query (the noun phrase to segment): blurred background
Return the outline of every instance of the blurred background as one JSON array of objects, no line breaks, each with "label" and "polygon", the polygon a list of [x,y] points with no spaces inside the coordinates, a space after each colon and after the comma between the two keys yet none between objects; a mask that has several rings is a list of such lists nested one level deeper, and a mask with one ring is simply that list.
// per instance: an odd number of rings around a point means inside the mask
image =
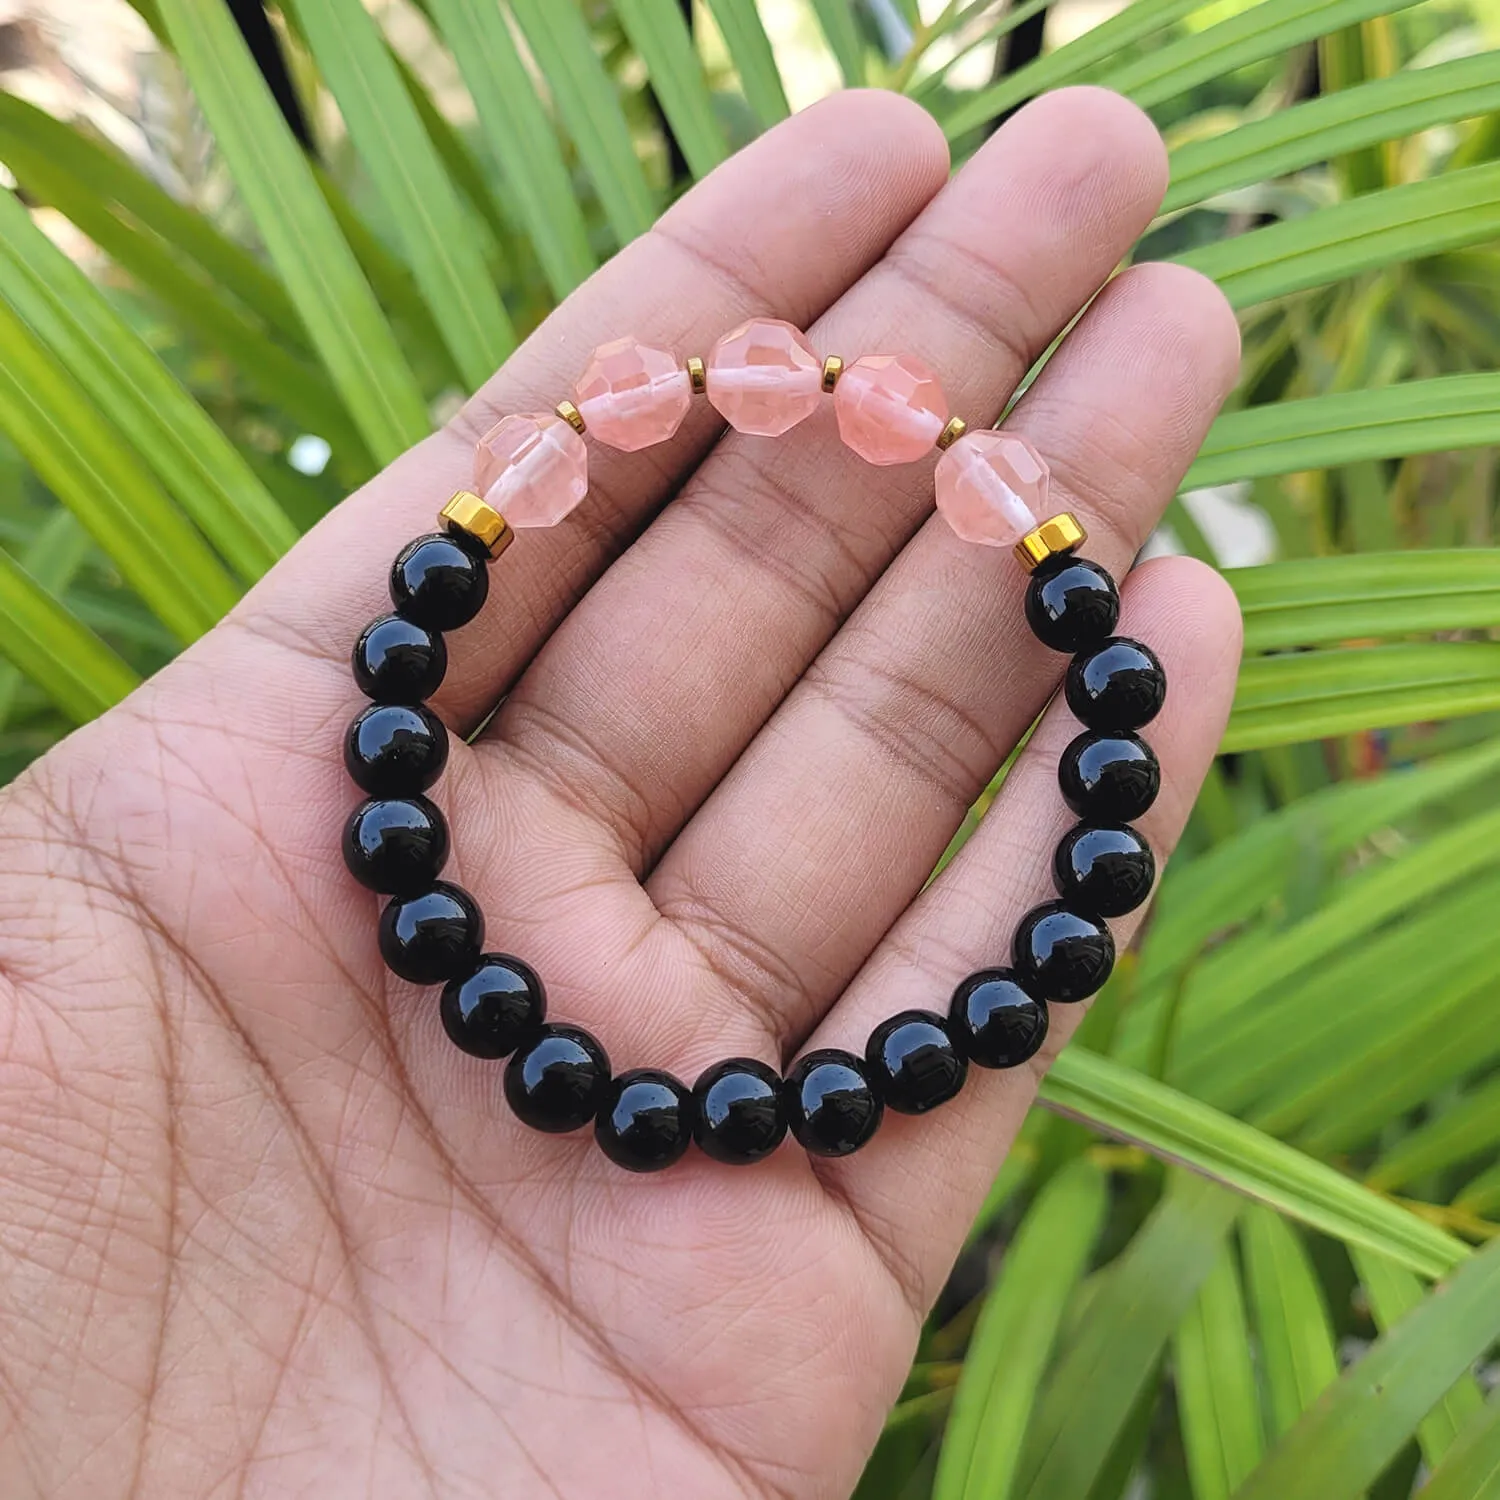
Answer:
[{"label": "blurred background", "polygon": [[1028,97],[1082,79],[1120,88],[1153,114],[1172,150],[1172,188],[1134,258],[1184,260],[1217,279],[1242,316],[1244,376],[1150,548],[1193,552],[1226,569],[1244,607],[1248,648],[1227,737],[1148,925],[1056,1069],[974,1228],[859,1491],[861,1500],[1356,1500],[1500,1500],[1500,1376],[1490,1362],[1499,1330],[1500,1109],[1500,552],[1495,549],[1500,379],[1500,0],[428,0],[0,0],[0,695],[0,782],[202,633],[326,508],[450,412],[568,290],[716,162],[787,113],[852,83],[906,90],[940,119],[960,160]]}]

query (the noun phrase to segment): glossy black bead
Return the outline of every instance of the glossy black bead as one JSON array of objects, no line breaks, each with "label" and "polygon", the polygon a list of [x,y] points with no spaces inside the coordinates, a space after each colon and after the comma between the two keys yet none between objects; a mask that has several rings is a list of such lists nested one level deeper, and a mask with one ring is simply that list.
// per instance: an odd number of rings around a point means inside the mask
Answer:
[{"label": "glossy black bead", "polygon": [[441,776],[448,756],[447,732],[441,721],[422,705],[397,705],[375,704],[364,710],[351,723],[344,742],[344,764],[355,783],[371,797],[410,797],[426,790]]},{"label": "glossy black bead", "polygon": [[548,1133],[565,1133],[582,1127],[595,1117],[610,1079],[610,1063],[602,1046],[584,1029],[569,1025],[545,1024],[514,1052],[506,1066],[503,1083],[504,1096],[516,1117],[531,1128]]},{"label": "glossy black bead", "polygon": [[1060,897],[1074,910],[1106,917],[1121,916],[1139,907],[1149,896],[1155,876],[1155,859],[1147,842],[1134,828],[1119,824],[1084,823],[1077,824],[1059,843],[1054,858],[1054,880]]},{"label": "glossy black bead", "polygon": [[1112,935],[1104,920],[1072,911],[1059,901],[1037,906],[1022,919],[1014,938],[1013,965],[1026,990],[1049,1001],[1078,1002],[1096,993],[1106,981],[1113,966],[1115,951]]},{"label": "glossy black bead", "polygon": [[394,562],[390,578],[390,594],[397,611],[406,618],[435,631],[450,631],[470,622],[483,606],[489,587],[488,569],[481,554],[450,534],[436,533],[417,538],[403,549]]},{"label": "glossy black bead", "polygon": [[789,1127],[800,1144],[811,1154],[833,1157],[848,1155],[870,1140],[883,1116],[883,1104],[865,1073],[862,1061],[854,1055],[838,1049],[824,1049],[807,1054],[794,1065],[783,1082],[782,1099]]},{"label": "glossy black bead", "polygon": [[373,890],[386,894],[414,894],[431,886],[440,874],[449,853],[449,834],[440,810],[424,796],[405,799],[370,799],[355,809],[345,826],[342,847],[345,863],[356,880]]},{"label": "glossy black bead", "polygon": [[495,1059],[507,1056],[544,1022],[546,1010],[545,990],[539,977],[526,963],[509,955],[493,953],[481,956],[476,967],[465,976],[449,980],[440,997],[440,1018],[449,1037],[458,1048],[478,1058]]},{"label": "glossy black bead", "polygon": [[357,687],[368,697],[380,703],[418,703],[430,698],[439,688],[447,667],[447,651],[442,635],[397,614],[387,614],[370,623],[360,635],[353,650],[351,664]]},{"label": "glossy black bead", "polygon": [[1165,700],[1166,677],[1157,656],[1142,643],[1125,637],[1111,637],[1101,644],[1074,657],[1067,670],[1064,687],[1068,709],[1088,728],[1110,732],[1133,731],[1155,718]]},{"label": "glossy black bead", "polygon": [[1096,822],[1123,823],[1136,820],[1152,806],[1160,789],[1160,769],[1154,753],[1146,743],[1134,735],[1114,735],[1088,731],[1073,739],[1060,758],[1058,772],[1061,792],[1068,805],[1079,817]]},{"label": "glossy black bead", "polygon": [[875,1028],[866,1045],[866,1073],[886,1106],[903,1114],[922,1114],[953,1098],[961,1089],[967,1074],[967,1062],[956,1049],[940,1016],[923,1010],[909,1010],[893,1016]]},{"label": "glossy black bead", "polygon": [[1024,600],[1026,619],[1037,639],[1052,649],[1070,653],[1089,648],[1109,637],[1118,620],[1120,603],[1117,587],[1109,573],[1095,562],[1065,556],[1037,570],[1031,577]]},{"label": "glossy black bead", "polygon": [[693,1088],[695,1107],[694,1136],[701,1150],[714,1160],[733,1165],[756,1163],[776,1149],[786,1135],[787,1125],[781,1098],[782,1079],[774,1069],[756,1059],[732,1058],[710,1066],[699,1078]]},{"label": "glossy black bead", "polygon": [[418,984],[438,984],[472,971],[483,946],[484,924],[482,913],[471,895],[458,886],[439,881],[429,889],[414,896],[398,896],[388,903],[380,918],[378,937],[380,952],[388,967],[400,977]]},{"label": "glossy black bead", "polygon": [[989,1068],[1014,1068],[1036,1054],[1047,1037],[1050,1016],[1045,1002],[1029,995],[1012,970],[1000,968],[975,972],[958,986],[950,1003],[949,1032],[957,1049],[973,1063]]},{"label": "glossy black bead", "polygon": [[636,1069],[613,1078],[606,1086],[595,1119],[595,1138],[603,1153],[619,1166],[636,1173],[662,1170],[681,1159],[693,1137],[694,1098],[685,1085],[668,1073],[652,1069]]}]

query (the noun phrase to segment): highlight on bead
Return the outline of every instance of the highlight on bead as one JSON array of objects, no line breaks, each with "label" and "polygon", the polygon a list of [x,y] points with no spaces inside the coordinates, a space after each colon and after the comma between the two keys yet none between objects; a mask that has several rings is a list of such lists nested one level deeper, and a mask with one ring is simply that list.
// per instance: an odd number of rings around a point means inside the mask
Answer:
[{"label": "highlight on bead", "polygon": [[[476,443],[473,489],[456,492],[439,513],[440,530],[407,544],[388,576],[392,608],[363,629],[350,656],[355,685],[369,701],[343,737],[345,767],[365,797],[341,826],[341,849],[352,878],[385,897],[377,946],[390,971],[414,985],[439,986],[442,1031],[478,1065],[503,1063],[502,1097],[521,1124],[556,1135],[590,1128],[605,1159],[633,1173],[663,1170],[690,1153],[721,1165],[748,1166],[777,1152],[789,1136],[810,1153],[835,1158],[863,1148],[888,1114],[922,1115],[959,1095],[971,1070],[1022,1067],[1045,1043],[1051,1005],[1084,1001],[1107,981],[1117,953],[1109,920],[1141,907],[1157,872],[1149,840],[1132,824],[1150,810],[1160,788],[1160,764],[1138,731],[1160,713],[1168,686],[1158,658],[1144,643],[1114,634],[1121,601],[1110,573],[1077,553],[1087,533],[1071,513],[1048,514],[1048,466],[1027,439],[1006,430],[971,430],[949,410],[938,376],[914,355],[817,356],[804,333],[778,318],[752,318],[722,336],[705,357],[688,357],[630,335],[599,345],[555,410],[503,416]],[[589,440],[628,454],[672,439],[699,393],[741,434],[779,436],[810,417],[827,396],[842,443],[872,465],[913,464],[935,450],[935,505],[960,539],[1011,549],[1028,576],[1023,615],[1041,647],[1069,655],[1062,698],[1082,728],[1058,759],[1058,795],[1080,820],[1059,841],[1051,866],[1057,898],[1041,900],[1016,926],[1008,967],[980,969],[958,985],[943,1010],[908,1009],[877,1024],[861,1048],[819,1047],[781,1072],[767,1061],[737,1056],[709,1066],[691,1087],[658,1067],[614,1069],[605,1046],[580,1026],[549,1017],[542,980],[521,958],[484,951],[485,917],[471,894],[440,877],[450,852],[447,822],[427,794],[447,767],[448,731],[425,704],[445,678],[448,634],[473,620],[488,598],[488,569],[510,545],[516,528],[557,526],[586,498]]]}]

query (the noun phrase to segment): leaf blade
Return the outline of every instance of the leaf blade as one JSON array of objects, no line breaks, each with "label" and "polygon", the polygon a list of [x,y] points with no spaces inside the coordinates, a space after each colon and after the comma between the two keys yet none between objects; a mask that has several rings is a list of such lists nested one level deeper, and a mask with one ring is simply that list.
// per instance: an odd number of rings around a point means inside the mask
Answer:
[{"label": "leaf blade", "polygon": [[226,9],[180,0],[158,0],[161,17],[243,199],[315,348],[366,443],[379,462],[389,461],[427,434],[430,426],[423,398],[369,287]]},{"label": "leaf blade", "polygon": [[140,682],[136,673],[96,634],[85,625],[5,551],[0,548],[0,649],[17,671],[33,681],[70,720],[83,724],[125,698]]},{"label": "leaf blade", "polygon": [[1340,1377],[1286,1435],[1241,1489],[1235,1500],[1354,1500],[1381,1472],[1408,1439],[1418,1423],[1500,1332],[1500,1246],[1498,1242],[1475,1255],[1446,1279],[1440,1295],[1429,1296]]},{"label": "leaf blade", "polygon": [[728,140],[716,115],[706,77],[682,12],[674,0],[614,0],[614,9],[626,35],[645,64],[651,85],[693,176],[701,178],[729,156]]},{"label": "leaf blade", "polygon": [[650,228],[657,211],[614,85],[600,62],[581,11],[575,5],[557,5],[554,0],[510,0],[512,12],[539,67],[548,82],[559,113],[573,139],[618,243],[623,245]]},{"label": "leaf blade", "polygon": [[1165,1160],[1184,1164],[1229,1188],[1348,1243],[1364,1244],[1423,1274],[1437,1275],[1459,1263],[1469,1253],[1461,1242],[1325,1165],[1196,1099],[1095,1054],[1075,1048],[1061,1053],[1042,1087],[1043,1103],[1118,1138],[1135,1142]]},{"label": "leaf blade", "polygon": [[484,0],[428,0],[431,18],[454,58],[475,105],[479,125],[505,177],[546,278],[557,298],[565,296],[595,269],[597,261],[589,245],[587,229],[556,136],[500,10]]},{"label": "leaf blade", "polygon": [[1081,1277],[1104,1222],[1107,1205],[1107,1182],[1102,1170],[1080,1156],[1049,1182],[1028,1212],[1006,1256],[999,1278],[987,1297],[963,1363],[933,1485],[933,1500],[1008,1500],[1012,1493],[1020,1450],[1045,1366],[1055,1342],[1066,1304]]},{"label": "leaf blade", "polygon": [[472,389],[483,383],[515,346],[515,334],[445,167],[420,118],[398,68],[373,19],[360,0],[304,0],[294,8],[297,21],[320,72],[334,96],[352,140],[384,200],[420,290],[458,370]]},{"label": "leaf blade", "polygon": [[51,349],[59,361],[100,407],[125,426],[163,483],[244,581],[253,582],[294,543],[297,533],[288,518],[219,429],[78,268],[46,238],[11,193],[0,193],[0,295]]}]

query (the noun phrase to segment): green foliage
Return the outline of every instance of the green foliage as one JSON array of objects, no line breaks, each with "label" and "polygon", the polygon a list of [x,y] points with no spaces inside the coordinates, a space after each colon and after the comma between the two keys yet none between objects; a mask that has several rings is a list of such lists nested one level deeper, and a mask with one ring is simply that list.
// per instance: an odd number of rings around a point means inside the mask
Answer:
[{"label": "green foliage", "polygon": [[[426,432],[457,391],[478,384],[542,315],[687,185],[805,97],[807,67],[904,89],[935,113],[961,158],[1009,111],[1041,90],[1080,81],[1122,88],[1152,113],[1171,145],[1172,186],[1136,257],[1177,259],[1217,279],[1242,316],[1242,384],[1207,438],[1184,489],[1232,484],[1268,518],[1279,560],[1228,571],[1246,618],[1246,658],[1222,754],[1138,948],[1052,1076],[972,1231],[966,1256],[989,1269],[978,1297],[937,1317],[859,1493],[943,1500],[1113,1500],[1130,1493],[1208,1500],[1311,1500],[1409,1494],[1417,1471],[1431,1500],[1500,1500],[1500,1408],[1480,1383],[1500,1325],[1500,1035],[1494,1021],[1500,954],[1500,582],[1494,452],[1500,432],[1500,130],[1500,7],[1488,0],[1134,0],[1027,65],[975,85],[973,66],[1046,1],[956,0],[944,7],[807,0],[795,32],[753,0],[704,0],[690,29],[676,0],[434,0],[389,9],[351,0],[287,0],[276,19],[320,147],[307,154],[283,121],[222,4],[141,0],[185,109],[180,153],[142,169],[76,111],[0,93],[0,157],[18,186],[0,202],[0,757],[9,776],[71,725],[100,712],[217,619],[337,496]],[[1210,558],[1219,532],[1191,496],[1171,512],[1180,543]],[[307,434],[332,450],[324,475],[296,473],[287,454]],[[892,16],[911,28],[907,51],[891,56]],[[69,253],[80,235],[92,244],[87,277]]]}]

